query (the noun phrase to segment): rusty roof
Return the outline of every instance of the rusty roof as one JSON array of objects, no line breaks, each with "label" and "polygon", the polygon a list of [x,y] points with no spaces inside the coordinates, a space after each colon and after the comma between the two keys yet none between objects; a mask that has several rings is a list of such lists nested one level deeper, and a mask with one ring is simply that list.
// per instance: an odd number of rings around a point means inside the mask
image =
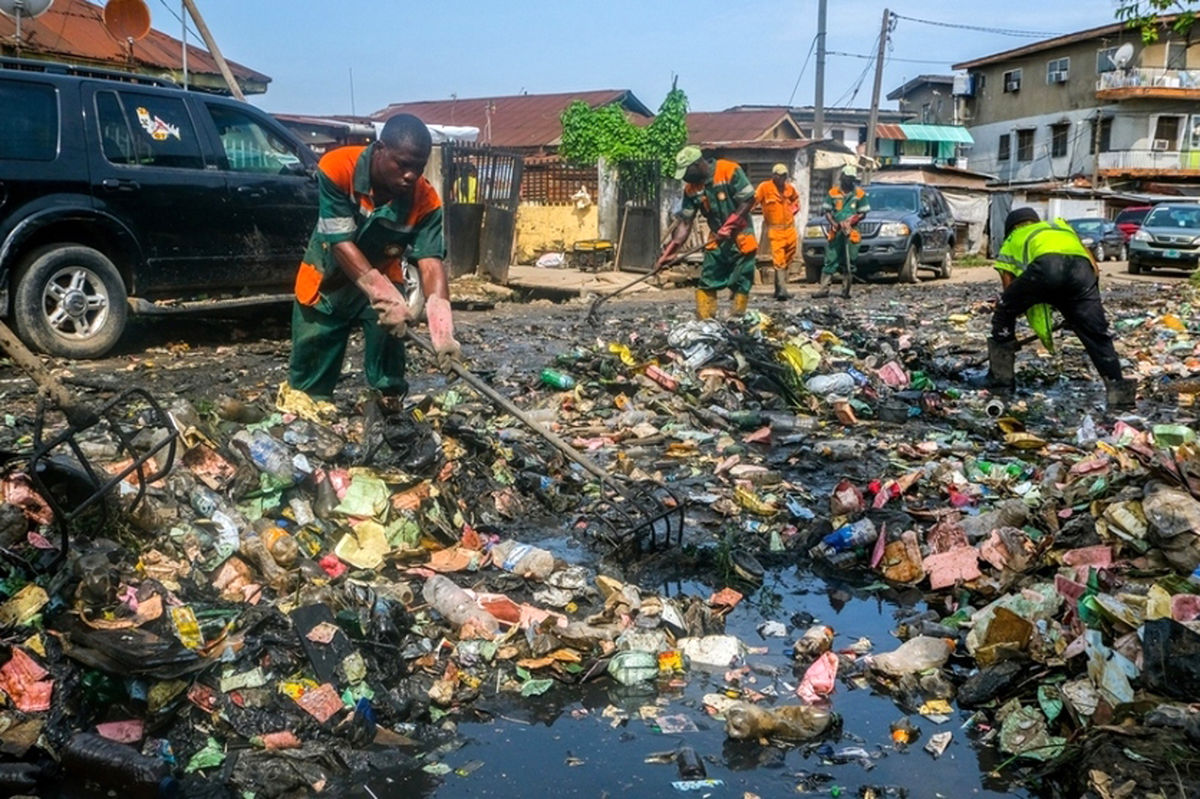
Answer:
[{"label": "rusty roof", "polygon": [[[40,17],[22,20],[22,57],[61,61],[128,70],[130,66],[125,44],[108,32],[103,23],[103,8],[86,0],[58,0]],[[153,28],[146,37],[132,45],[132,61],[137,71],[153,73],[157,71],[181,72],[182,68],[181,41]],[[206,50],[188,45],[188,73],[221,75],[214,60]],[[227,62],[239,83],[251,82],[261,84],[263,92],[271,77],[231,61]],[[6,54],[15,52],[12,42],[15,34],[15,20],[0,15],[0,47]]]},{"label": "rusty roof", "polygon": [[688,113],[686,120],[689,142],[699,144],[718,142],[740,142],[772,140],[797,140],[803,138],[786,109],[770,109]]},{"label": "rusty roof", "polygon": [[[1130,29],[1125,23],[1121,22],[1096,27],[1044,40],[1020,47],[951,65],[954,70],[968,69],[991,64],[1000,63],[1064,46],[1096,39],[1112,37],[1122,33],[1127,34],[1135,41],[1140,40],[1140,32]],[[1160,22],[1165,25],[1175,18],[1173,16],[1161,17]]]},{"label": "rusty roof", "polygon": [[899,124],[887,123],[878,123],[876,127],[876,136],[879,139],[892,140],[905,140],[908,138]]},{"label": "rusty roof", "polygon": [[525,148],[556,146],[561,140],[561,114],[574,100],[583,101],[593,109],[618,102],[634,121],[649,120],[654,114],[628,90],[597,90],[591,91],[470,98],[395,103],[371,115],[375,121],[385,121],[396,114],[405,113],[413,114],[427,124],[434,124],[477,127],[480,131],[479,141],[501,147]]}]

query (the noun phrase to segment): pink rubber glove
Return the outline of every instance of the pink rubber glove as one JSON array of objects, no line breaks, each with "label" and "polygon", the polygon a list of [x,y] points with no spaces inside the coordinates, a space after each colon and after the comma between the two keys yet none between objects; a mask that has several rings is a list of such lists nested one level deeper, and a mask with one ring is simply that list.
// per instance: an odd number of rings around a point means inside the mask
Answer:
[{"label": "pink rubber glove", "polygon": [[673,239],[668,242],[660,256],[655,263],[655,269],[661,268],[670,262],[681,244]]},{"label": "pink rubber glove", "polygon": [[724,222],[716,233],[716,238],[721,240],[730,238],[742,224],[742,218],[736,214],[731,214]]},{"label": "pink rubber glove", "polygon": [[407,305],[395,284],[381,272],[375,269],[371,269],[354,281],[367,297],[372,308],[377,312],[380,325],[392,335],[402,339],[406,335],[407,325],[412,319]]},{"label": "pink rubber glove", "polygon": [[447,371],[451,364],[461,358],[461,346],[454,337],[453,324],[450,304],[446,299],[435,295],[426,300],[426,314],[430,335],[430,339],[437,357],[439,368]]}]

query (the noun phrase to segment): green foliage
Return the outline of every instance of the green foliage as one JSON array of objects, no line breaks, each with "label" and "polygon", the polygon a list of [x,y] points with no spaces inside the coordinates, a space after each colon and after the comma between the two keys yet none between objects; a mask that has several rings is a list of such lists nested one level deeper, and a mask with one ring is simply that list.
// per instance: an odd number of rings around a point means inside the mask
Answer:
[{"label": "green foliage", "polygon": [[658,159],[663,165],[664,171],[672,169],[674,155],[687,141],[686,117],[687,105],[686,93],[673,87],[663,102],[654,120],[647,127],[639,127],[629,122],[618,103],[593,109],[581,101],[572,102],[561,115],[562,131],[561,155],[570,162],[578,164],[594,164],[602,157],[612,163],[625,160]]},{"label": "green foliage", "polygon": [[[1196,22],[1197,14],[1195,7],[1200,0],[1120,0],[1114,16],[1125,22],[1128,27],[1140,30],[1143,42],[1148,44],[1158,41],[1161,31],[1168,28],[1181,36],[1187,37]],[[1162,15],[1176,15],[1175,19],[1168,24],[1159,20]]]}]

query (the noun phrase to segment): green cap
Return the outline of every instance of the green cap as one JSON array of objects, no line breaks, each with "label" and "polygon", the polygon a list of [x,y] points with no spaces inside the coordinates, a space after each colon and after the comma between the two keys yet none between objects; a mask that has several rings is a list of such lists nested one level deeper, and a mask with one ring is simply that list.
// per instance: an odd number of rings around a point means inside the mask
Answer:
[{"label": "green cap", "polygon": [[676,170],[674,176],[676,180],[682,180],[688,167],[703,157],[702,150],[697,146],[693,145],[689,145],[682,148],[675,157]]},{"label": "green cap", "polygon": [[852,165],[847,165],[842,168],[841,174],[856,178],[858,177],[858,171],[856,167]]}]

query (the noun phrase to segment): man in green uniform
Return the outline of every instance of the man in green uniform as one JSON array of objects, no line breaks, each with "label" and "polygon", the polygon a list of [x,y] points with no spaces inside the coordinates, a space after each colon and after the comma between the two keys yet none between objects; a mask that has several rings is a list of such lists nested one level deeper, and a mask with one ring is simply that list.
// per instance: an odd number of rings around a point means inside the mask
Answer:
[{"label": "man in green uniform", "polygon": [[458,357],[461,348],[454,337],[445,269],[441,201],[430,183],[422,175],[433,145],[427,127],[416,117],[402,113],[386,121],[378,141],[366,147],[342,147],[329,152],[318,162],[319,215],[295,282],[289,385],[319,399],[330,399],[340,374],[350,330],[361,325],[364,335],[364,367],[368,384],[385,396],[402,396],[406,393],[404,340],[408,325],[416,322],[397,284],[403,284],[405,249],[419,271],[431,341],[441,363]]},{"label": "man in green uniform", "polygon": [[[839,183],[830,189],[823,203],[823,209],[828,227],[828,238],[820,281],[821,289],[812,296],[819,298],[829,296],[833,277],[841,268],[849,272],[841,296],[849,298],[854,265],[857,259],[861,238],[856,226],[870,209],[866,192],[857,185],[857,171],[854,166],[846,165],[839,176]],[[848,263],[842,263],[848,255]]]},{"label": "man in green uniform", "polygon": [[682,207],[667,245],[655,265],[656,269],[666,265],[687,238],[697,214],[703,215],[710,228],[696,299],[697,317],[703,320],[717,315],[717,291],[727,287],[732,292],[732,312],[738,314],[745,314],[754,273],[757,243],[748,221],[749,212],[755,201],[755,191],[741,167],[735,162],[723,159],[705,159],[699,147],[687,145],[677,154],[675,178],[685,182]]},{"label": "man in green uniform", "polygon": [[1005,221],[1005,239],[995,265],[1000,274],[1004,290],[994,310],[989,348],[989,383],[997,388],[1011,389],[1015,386],[1016,318],[1026,312],[1031,325],[1047,347],[1052,349],[1050,307],[1057,309],[1080,340],[1106,385],[1106,404],[1109,409],[1131,408],[1136,404],[1136,381],[1124,379],[1100,298],[1097,266],[1073,229],[1065,221],[1042,222],[1034,208],[1018,208],[1010,212]]}]

